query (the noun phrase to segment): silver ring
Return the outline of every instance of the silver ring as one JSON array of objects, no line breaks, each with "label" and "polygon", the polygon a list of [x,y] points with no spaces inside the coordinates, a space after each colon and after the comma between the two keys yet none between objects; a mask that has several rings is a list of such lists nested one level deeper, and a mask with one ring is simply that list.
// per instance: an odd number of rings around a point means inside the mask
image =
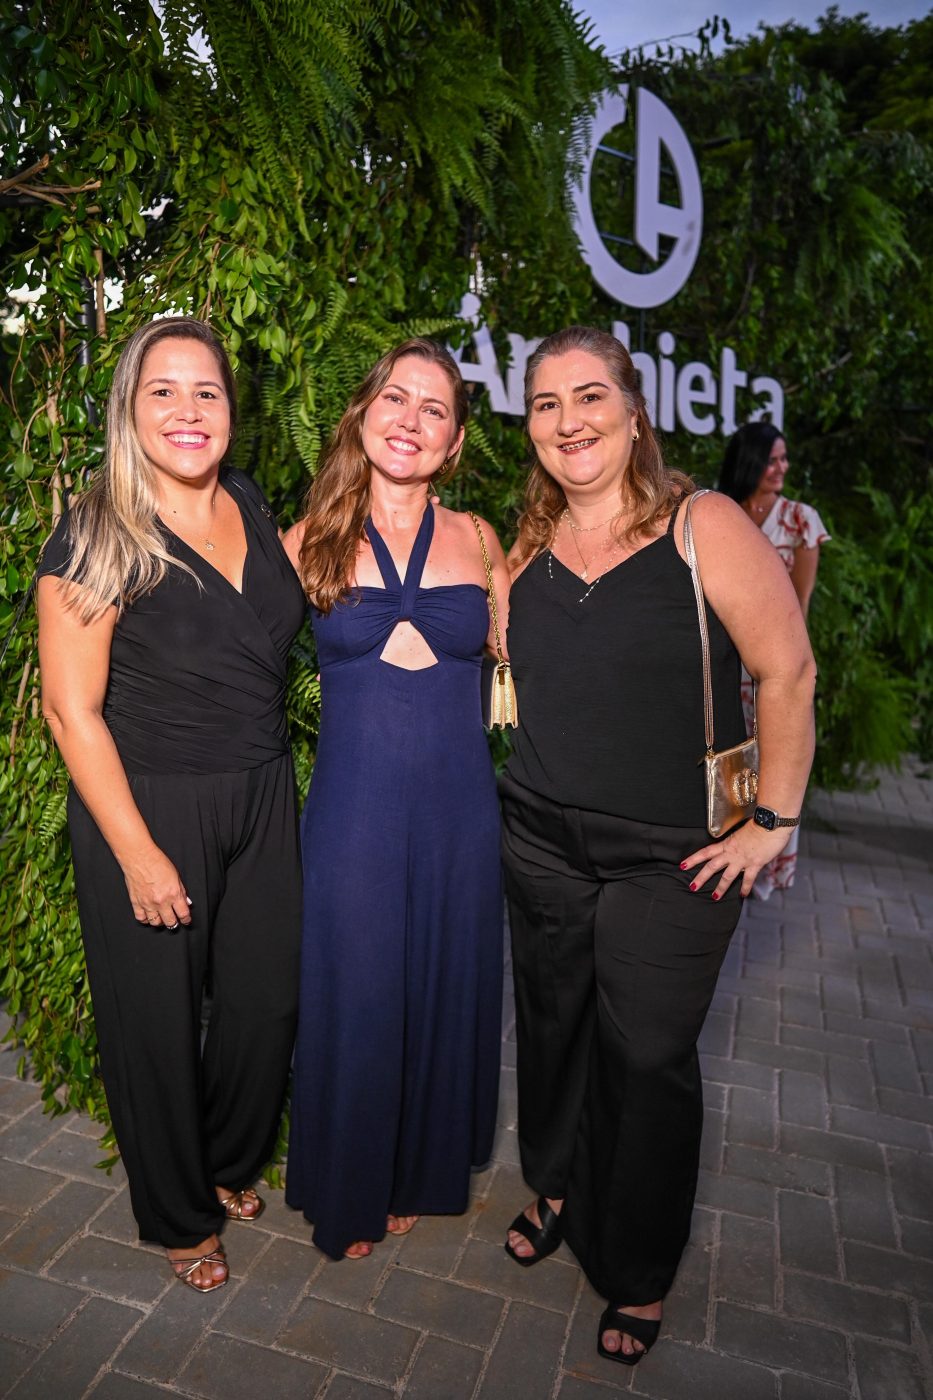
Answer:
[{"label": "silver ring", "polygon": [[175,923],[171,925],[167,925],[166,928],[169,931],[173,931],[177,929],[180,925],[180,921],[176,919]]}]

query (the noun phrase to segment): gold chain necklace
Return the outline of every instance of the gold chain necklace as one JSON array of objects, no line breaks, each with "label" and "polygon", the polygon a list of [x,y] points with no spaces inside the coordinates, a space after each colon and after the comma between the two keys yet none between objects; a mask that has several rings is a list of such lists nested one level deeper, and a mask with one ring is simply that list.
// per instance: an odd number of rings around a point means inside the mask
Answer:
[{"label": "gold chain necklace", "polygon": [[567,506],[562,513],[562,519],[566,520],[571,530],[575,533],[590,533],[602,528],[618,519],[623,513],[622,508],[611,517],[591,527],[584,527],[575,523]]},{"label": "gold chain necklace", "polygon": [[[575,534],[572,533],[573,543],[583,568],[580,577],[585,582],[589,582],[589,573],[590,565],[583,553]],[[613,547],[608,550],[603,573],[607,571],[612,561],[619,552],[619,543],[613,538]],[[573,533],[574,527],[567,510],[564,513]],[[620,512],[610,520],[602,522],[603,526],[611,523],[622,513]],[[588,527],[585,532],[591,532],[599,527]],[[591,586],[595,586],[602,574],[600,574]]]}]

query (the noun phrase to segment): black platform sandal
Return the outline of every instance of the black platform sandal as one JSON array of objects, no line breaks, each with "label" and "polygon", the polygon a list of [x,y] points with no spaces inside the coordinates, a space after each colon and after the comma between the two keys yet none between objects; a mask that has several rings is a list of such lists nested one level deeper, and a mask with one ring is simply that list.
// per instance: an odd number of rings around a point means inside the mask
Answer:
[{"label": "black platform sandal", "polygon": [[[598,1354],[605,1359],[629,1366],[634,1366],[646,1355],[658,1338],[661,1323],[657,1320],[650,1320],[626,1313],[609,1304],[602,1314],[599,1323],[597,1346]],[[641,1344],[645,1350],[627,1354],[622,1351],[609,1351],[603,1344],[603,1334],[609,1330],[617,1330],[625,1333]]]},{"label": "black platform sandal", "polygon": [[552,1209],[543,1196],[538,1198],[537,1207],[541,1225],[537,1228],[524,1212],[520,1213],[511,1224],[510,1229],[523,1235],[532,1246],[534,1253],[526,1256],[518,1254],[507,1240],[504,1245],[505,1250],[510,1257],[522,1267],[532,1266],[555,1252],[562,1242],[562,1233],[559,1214]]}]

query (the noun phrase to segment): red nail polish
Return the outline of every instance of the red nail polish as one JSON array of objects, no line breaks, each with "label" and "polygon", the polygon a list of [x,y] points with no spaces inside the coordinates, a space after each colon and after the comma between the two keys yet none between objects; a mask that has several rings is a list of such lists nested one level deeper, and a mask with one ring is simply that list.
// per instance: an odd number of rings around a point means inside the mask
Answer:
[{"label": "red nail polish", "polygon": [[680,869],[682,870],[686,870],[687,866],[686,862],[682,862],[680,865]]},{"label": "red nail polish", "polygon": [[719,893],[714,892],[712,896],[713,901],[718,901],[721,897]]},{"label": "red nail polish", "polygon": [[696,883],[691,883],[689,887],[691,891],[696,891],[697,887]]}]

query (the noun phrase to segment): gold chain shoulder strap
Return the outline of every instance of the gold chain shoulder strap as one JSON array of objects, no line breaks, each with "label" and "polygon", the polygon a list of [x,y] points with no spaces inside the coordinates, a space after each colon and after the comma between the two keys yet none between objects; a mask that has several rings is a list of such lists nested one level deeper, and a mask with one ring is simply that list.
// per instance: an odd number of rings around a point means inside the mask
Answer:
[{"label": "gold chain shoulder strap", "polygon": [[486,573],[488,598],[495,636],[498,662],[503,663],[505,659],[502,650],[496,598],[493,580],[492,568],[483,532],[478,517],[471,510],[468,514],[477,532],[482,554]]}]

